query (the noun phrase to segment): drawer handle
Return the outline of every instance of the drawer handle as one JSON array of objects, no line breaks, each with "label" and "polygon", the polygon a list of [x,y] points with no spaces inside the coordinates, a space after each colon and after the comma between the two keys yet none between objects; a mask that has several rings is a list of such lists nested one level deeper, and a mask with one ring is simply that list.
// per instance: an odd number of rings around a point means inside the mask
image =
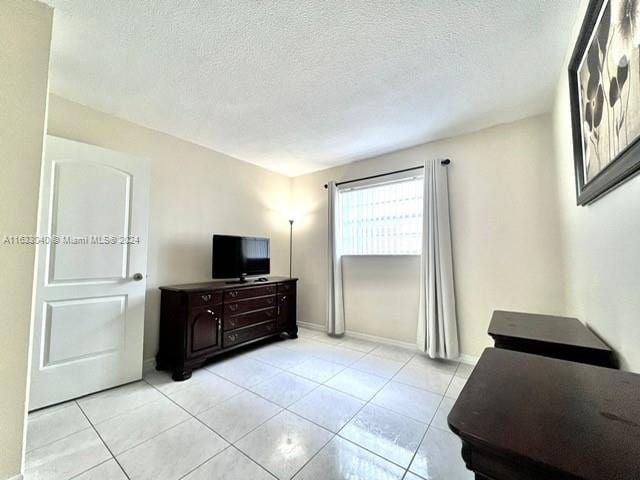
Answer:
[{"label": "drawer handle", "polygon": [[207,309],[206,312],[215,317],[215,313],[210,309]]},{"label": "drawer handle", "polygon": [[203,302],[209,302],[211,300],[212,296],[211,294],[206,294],[208,295],[202,295],[201,298]]},{"label": "drawer handle", "polygon": [[268,331],[272,331],[273,329],[273,325],[270,324],[266,326],[267,330]]},{"label": "drawer handle", "polygon": [[231,320],[229,321],[229,325],[231,328],[235,328],[236,326],[236,322],[233,320]]},{"label": "drawer handle", "polygon": [[271,305],[275,302],[274,301],[273,297],[271,297],[267,299],[267,303],[270,305]]},{"label": "drawer handle", "polygon": [[237,304],[230,304],[229,307],[230,310],[233,311],[237,311],[239,307],[239,305]]},{"label": "drawer handle", "polygon": [[281,297],[281,301],[284,302],[288,301],[287,300],[287,296],[285,295],[284,295]]},{"label": "drawer handle", "polygon": [[229,295],[234,298],[238,296],[239,292],[237,291],[231,291],[230,290]]},{"label": "drawer handle", "polygon": [[222,321],[219,317],[218,322],[218,332],[220,332],[222,327]]},{"label": "drawer handle", "polygon": [[232,342],[236,340],[237,339],[237,335],[235,334],[230,334],[232,335],[228,335],[228,337],[227,337],[230,342]]}]

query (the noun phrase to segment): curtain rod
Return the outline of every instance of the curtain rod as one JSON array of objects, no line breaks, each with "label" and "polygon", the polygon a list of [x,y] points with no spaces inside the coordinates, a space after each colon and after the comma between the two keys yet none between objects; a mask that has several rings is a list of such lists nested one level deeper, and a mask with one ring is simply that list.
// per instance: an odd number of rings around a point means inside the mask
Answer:
[{"label": "curtain rod", "polygon": [[[358,181],[366,180],[395,174],[402,173],[414,170],[423,169],[425,166],[418,166],[380,174],[364,177],[354,179],[340,182],[336,183],[336,186],[338,186]],[[450,159],[443,159],[441,162],[442,165],[450,165]],[[328,184],[324,184],[324,189],[328,188]]]}]

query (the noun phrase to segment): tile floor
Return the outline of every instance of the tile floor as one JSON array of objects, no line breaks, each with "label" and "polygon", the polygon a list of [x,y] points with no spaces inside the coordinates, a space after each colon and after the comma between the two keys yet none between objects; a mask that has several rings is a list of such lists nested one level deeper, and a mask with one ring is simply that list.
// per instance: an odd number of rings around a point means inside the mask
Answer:
[{"label": "tile floor", "polygon": [[472,370],[470,365],[433,361],[410,350],[351,338],[337,339],[316,331],[301,329],[298,340],[285,340],[246,350],[196,371],[187,382],[173,382],[167,372],[152,372],[141,381],[37,412],[29,415],[25,479],[144,480],[280,479],[311,480],[357,479],[370,480],[453,480],[474,478],[460,459],[460,440],[447,429],[446,417]]}]

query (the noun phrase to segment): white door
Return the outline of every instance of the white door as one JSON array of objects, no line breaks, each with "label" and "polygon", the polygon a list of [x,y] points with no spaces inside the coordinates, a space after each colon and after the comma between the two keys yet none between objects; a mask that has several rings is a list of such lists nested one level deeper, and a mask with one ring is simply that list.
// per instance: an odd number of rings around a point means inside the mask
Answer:
[{"label": "white door", "polygon": [[146,277],[149,177],[148,161],[121,153],[48,135],[46,141],[40,195],[38,238],[47,242],[37,247],[36,276],[34,294],[34,326],[29,409],[35,409],[136,380],[141,378]]}]

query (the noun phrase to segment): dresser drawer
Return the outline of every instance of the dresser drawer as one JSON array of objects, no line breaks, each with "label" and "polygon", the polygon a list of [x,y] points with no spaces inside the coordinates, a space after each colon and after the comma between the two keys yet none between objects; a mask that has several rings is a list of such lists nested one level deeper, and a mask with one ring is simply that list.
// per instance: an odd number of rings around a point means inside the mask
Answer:
[{"label": "dresser drawer", "polygon": [[227,347],[268,335],[276,331],[276,327],[275,322],[270,322],[262,324],[233,331],[234,332],[227,332],[223,333],[223,347]]},{"label": "dresser drawer", "polygon": [[276,296],[272,295],[273,296],[255,298],[247,300],[238,301],[226,303],[224,305],[224,316],[227,317],[241,314],[252,311],[276,306]]},{"label": "dresser drawer", "polygon": [[258,323],[264,322],[275,319],[276,315],[276,307],[265,309],[249,313],[228,317],[224,321],[224,330],[226,331],[235,329]]},{"label": "dresser drawer", "polygon": [[290,293],[294,292],[296,287],[295,282],[284,282],[282,283],[278,283],[277,285],[277,289],[278,293]]},{"label": "dresser drawer", "polygon": [[222,303],[222,292],[202,292],[189,295],[189,305],[193,307],[204,306],[209,305],[218,304]]},{"label": "dresser drawer", "polygon": [[276,293],[276,285],[268,285],[266,286],[243,288],[241,288],[230,290],[225,291],[224,296],[226,302],[230,301],[250,298],[264,296],[272,295]]}]

